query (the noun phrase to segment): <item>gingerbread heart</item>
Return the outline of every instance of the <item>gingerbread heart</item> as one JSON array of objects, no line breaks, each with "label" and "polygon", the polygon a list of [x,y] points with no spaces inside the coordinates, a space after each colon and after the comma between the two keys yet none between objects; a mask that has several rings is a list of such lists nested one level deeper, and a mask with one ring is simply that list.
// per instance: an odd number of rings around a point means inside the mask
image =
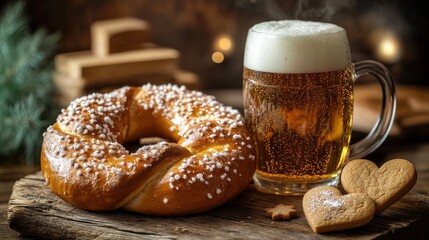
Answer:
[{"label": "gingerbread heart", "polygon": [[303,198],[303,209],[307,220],[313,231],[317,233],[321,233],[358,227],[367,224],[373,218],[375,211],[375,206],[373,200],[365,193],[355,193],[344,195],[336,188],[327,186],[313,188],[305,194]]},{"label": "gingerbread heart", "polygon": [[400,199],[415,185],[417,178],[417,173],[413,164],[407,160],[401,159],[394,159],[387,162],[379,168],[372,161],[361,159],[350,161],[343,169],[341,177],[341,182],[345,191],[349,193],[366,193],[374,200],[376,207],[376,212],[380,213]]}]

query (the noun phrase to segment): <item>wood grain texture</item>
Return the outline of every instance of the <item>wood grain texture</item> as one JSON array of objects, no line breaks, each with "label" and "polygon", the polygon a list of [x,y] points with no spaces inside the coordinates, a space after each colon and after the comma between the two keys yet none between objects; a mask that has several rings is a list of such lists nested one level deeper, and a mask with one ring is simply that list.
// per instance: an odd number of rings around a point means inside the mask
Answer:
[{"label": "wood grain texture", "polygon": [[7,217],[7,212],[8,202],[12,191],[12,187],[17,179],[21,178],[28,174],[33,173],[41,168],[36,167],[32,167],[20,165],[4,166],[0,165],[0,239],[10,239],[8,240],[17,239],[22,239],[18,236],[20,234],[9,228]]},{"label": "wood grain texture", "polygon": [[[90,212],[77,209],[56,197],[44,183],[41,173],[26,176],[15,184],[8,208],[8,220],[11,228],[21,233],[37,237],[67,239],[71,238],[88,239],[185,239],[193,238],[198,239],[288,239],[369,239],[425,239],[429,234],[429,228],[425,227],[429,225],[429,196],[414,193],[410,193],[380,215],[376,216],[368,225],[357,229],[320,235],[312,232],[305,218],[302,210],[301,197],[287,197],[268,195],[257,192],[252,186],[229,204],[211,211],[203,215],[170,218],[148,216],[130,213],[119,210],[112,212]],[[280,203],[297,206],[298,216],[290,221],[274,222],[269,218],[265,217],[266,208],[271,208]]]}]

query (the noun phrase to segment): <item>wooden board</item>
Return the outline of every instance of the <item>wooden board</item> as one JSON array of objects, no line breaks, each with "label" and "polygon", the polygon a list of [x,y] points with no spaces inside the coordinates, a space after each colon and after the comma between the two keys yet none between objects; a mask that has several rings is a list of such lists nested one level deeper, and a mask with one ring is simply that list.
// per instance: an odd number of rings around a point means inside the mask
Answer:
[{"label": "wooden board", "polygon": [[143,20],[135,18],[120,18],[118,19],[113,19],[94,22],[91,26],[91,40],[93,53],[98,56],[106,56],[112,53],[125,51],[139,49],[143,43],[151,42],[151,37],[150,24]]},{"label": "wooden board", "polygon": [[174,84],[176,83],[175,79],[173,75],[148,75],[136,76],[128,78],[119,79],[114,83],[108,83],[96,85],[87,84],[86,80],[82,78],[78,79],[73,78],[65,74],[62,74],[56,71],[53,75],[53,82],[55,87],[58,103],[61,106],[66,106],[73,100],[79,97],[95,92],[103,93],[104,92],[109,92],[115,89],[125,86],[140,86],[144,84],[149,83],[156,85],[169,84]]},{"label": "wooden board", "polygon": [[[313,233],[309,227],[302,211],[301,197],[287,197],[268,195],[255,191],[251,186],[242,194],[230,203],[202,215],[182,217],[158,217],[129,213],[121,210],[99,213],[86,211],[75,208],[56,197],[44,183],[41,173],[26,176],[16,183],[8,206],[8,220],[11,228],[21,233],[36,237],[65,239],[69,238],[90,239],[216,239],[344,239],[427,239],[429,232],[429,197],[425,195],[410,193],[383,213],[377,216],[366,226],[352,230],[331,233],[322,235]],[[265,209],[272,207],[280,203],[295,205],[298,210],[298,217],[290,221],[274,222],[269,218],[265,217]]]},{"label": "wooden board", "polygon": [[112,54],[107,57],[99,57],[83,52],[61,54],[56,57],[56,67],[58,71],[74,79],[84,78],[87,85],[99,85],[107,83],[115,83],[119,79],[129,78],[137,76],[162,74],[163,75],[170,75],[178,69],[178,62],[180,55],[178,51],[168,48],[148,48],[150,49],[135,50]]},{"label": "wooden board", "polygon": [[77,98],[94,92],[105,93],[124,86],[141,86],[145,84],[150,83],[155,85],[170,84],[184,85],[187,89],[196,90],[201,90],[201,84],[198,75],[188,71],[179,70],[170,75],[144,75],[121,79],[117,79],[115,83],[107,84],[109,83],[98,85],[88,84],[86,80],[82,78],[76,79],[64,74],[57,72],[53,73],[53,82],[55,86],[57,103],[62,107],[67,106],[73,100]]}]

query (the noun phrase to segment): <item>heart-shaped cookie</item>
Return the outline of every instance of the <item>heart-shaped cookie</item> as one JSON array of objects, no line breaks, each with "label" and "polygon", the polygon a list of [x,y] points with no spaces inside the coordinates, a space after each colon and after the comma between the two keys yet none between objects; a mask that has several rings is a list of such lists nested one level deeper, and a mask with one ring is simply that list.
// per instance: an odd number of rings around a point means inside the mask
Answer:
[{"label": "heart-shaped cookie", "polygon": [[303,198],[303,207],[304,213],[309,224],[314,232],[319,233],[328,232],[336,230],[348,229],[358,227],[367,224],[373,218],[375,211],[375,206],[373,200],[365,193],[355,193],[344,195],[336,188],[327,186],[313,188],[305,194]]},{"label": "heart-shaped cookie", "polygon": [[417,179],[417,173],[413,164],[407,160],[401,159],[394,159],[387,162],[379,168],[372,162],[368,160],[359,159],[349,162],[343,169],[341,177],[341,182],[345,191],[349,193],[367,193],[375,202],[376,208],[376,212],[380,213],[405,195],[414,185]]}]

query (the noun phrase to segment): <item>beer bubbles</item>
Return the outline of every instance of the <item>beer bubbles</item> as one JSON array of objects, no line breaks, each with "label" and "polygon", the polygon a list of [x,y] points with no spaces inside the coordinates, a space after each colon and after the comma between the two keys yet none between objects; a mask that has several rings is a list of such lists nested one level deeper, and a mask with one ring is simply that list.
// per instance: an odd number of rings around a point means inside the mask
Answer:
[{"label": "beer bubbles", "polygon": [[[372,61],[365,61],[352,64],[347,36],[344,29],[333,24],[293,20],[264,22],[257,24],[250,29],[247,36],[244,56],[243,81],[244,112],[246,124],[251,131],[258,147],[258,158],[254,181],[256,188],[262,191],[277,194],[301,194],[316,186],[334,186],[338,184],[341,169],[348,157],[355,158],[368,154],[381,144],[389,130],[377,124],[375,128],[387,131],[373,131],[362,142],[368,145],[350,145],[353,113],[353,82],[362,76],[373,75],[384,81],[382,85],[385,95],[392,94],[386,99],[381,116],[384,126],[391,124],[394,114],[394,106],[393,81],[385,68]],[[392,51],[391,46],[386,45],[384,51]]]}]

